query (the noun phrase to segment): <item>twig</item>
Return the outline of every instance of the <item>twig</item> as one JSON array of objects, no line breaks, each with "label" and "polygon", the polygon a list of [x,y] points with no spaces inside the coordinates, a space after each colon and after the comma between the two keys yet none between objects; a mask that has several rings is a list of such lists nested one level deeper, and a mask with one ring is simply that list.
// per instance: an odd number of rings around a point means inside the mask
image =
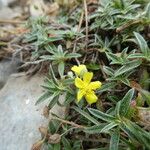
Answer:
[{"label": "twig", "polygon": [[82,0],[84,1],[84,7],[85,13],[85,17],[86,31],[86,37],[85,41],[86,45],[86,52],[87,50],[88,37],[88,13],[86,0]]},{"label": "twig", "polygon": [[101,67],[105,65],[103,61],[98,60],[100,65],[99,65],[102,73],[105,80],[107,79],[107,77],[104,71],[103,72],[103,67]]},{"label": "twig", "polygon": [[57,117],[53,117],[50,119],[61,121],[62,123],[69,124],[77,128],[86,128],[84,126],[80,125],[77,124],[71,121],[68,121]]},{"label": "twig", "polygon": [[77,31],[79,32],[80,31],[83,20],[84,15],[84,11],[82,11],[79,23]]},{"label": "twig", "polygon": [[[79,23],[77,31],[78,33],[80,31],[83,20],[84,12],[82,11]],[[76,36],[75,43],[74,42],[73,52],[77,51],[76,50],[76,48],[78,36]],[[80,64],[80,63],[76,57],[75,59],[78,65]]]},{"label": "twig", "polygon": [[143,22],[140,20],[134,20],[136,21],[131,21],[126,24],[123,25],[117,28],[116,31],[118,33],[127,28],[130,26]]},{"label": "twig", "polygon": [[66,134],[66,133],[72,130],[77,128],[78,127],[73,127],[67,130],[63,133],[59,136],[62,136]]},{"label": "twig", "polygon": [[19,24],[26,23],[24,21],[12,20],[6,20],[0,19],[0,23],[11,24]]},{"label": "twig", "polygon": [[[82,11],[79,23],[77,31],[78,33],[80,31],[83,20],[84,12]],[[77,43],[77,39],[78,37],[77,35],[75,41],[74,45],[73,52],[75,52]]]},{"label": "twig", "polygon": [[79,135],[75,135],[73,136],[77,139],[79,139],[83,141],[87,141],[98,142],[105,143],[109,143],[109,140],[105,138],[100,138],[102,137],[98,138],[87,138],[84,136]]}]

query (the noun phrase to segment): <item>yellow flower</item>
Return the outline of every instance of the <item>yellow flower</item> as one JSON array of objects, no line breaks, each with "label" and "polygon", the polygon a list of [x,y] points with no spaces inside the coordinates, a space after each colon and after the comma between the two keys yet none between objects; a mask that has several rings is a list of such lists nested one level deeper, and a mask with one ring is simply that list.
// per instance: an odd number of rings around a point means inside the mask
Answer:
[{"label": "yellow flower", "polygon": [[74,66],[70,69],[73,71],[79,76],[79,75],[83,75],[86,71],[87,73],[87,69],[85,65],[80,65],[78,66]]},{"label": "yellow flower", "polygon": [[79,87],[79,90],[77,94],[77,97],[78,103],[82,98],[84,96],[86,100],[89,104],[95,103],[97,100],[98,99],[96,95],[95,94],[94,90],[95,90],[101,87],[101,85],[102,85],[100,81],[91,82],[92,76],[93,78],[93,73],[91,72],[86,72],[85,74],[84,72],[83,79],[82,81],[79,77],[75,78],[75,85],[78,89]]}]

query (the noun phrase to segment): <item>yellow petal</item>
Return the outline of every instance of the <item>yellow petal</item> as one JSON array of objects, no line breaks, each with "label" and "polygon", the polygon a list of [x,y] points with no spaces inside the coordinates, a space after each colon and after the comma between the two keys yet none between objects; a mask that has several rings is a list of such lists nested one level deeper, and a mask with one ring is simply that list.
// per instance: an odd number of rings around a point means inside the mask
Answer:
[{"label": "yellow petal", "polygon": [[99,81],[94,81],[96,82],[91,82],[88,87],[90,90],[95,90],[101,87],[102,83]]},{"label": "yellow petal", "polygon": [[82,70],[87,70],[86,66],[84,65],[79,65],[78,67]]},{"label": "yellow petal", "polygon": [[77,66],[74,66],[70,69],[78,75],[80,75],[81,72],[86,72],[87,70],[85,65],[81,65]]},{"label": "yellow petal", "polygon": [[81,79],[77,77],[76,79],[75,77],[75,86],[78,88],[84,88],[84,83]]},{"label": "yellow petal", "polygon": [[98,99],[94,92],[95,91],[91,91],[87,93],[86,92],[85,98],[86,100],[90,105],[96,102]]},{"label": "yellow petal", "polygon": [[78,74],[79,74],[79,70],[78,66],[73,66],[71,69],[72,71]]},{"label": "yellow petal", "polygon": [[85,91],[83,90],[79,90],[77,94],[77,101],[79,102],[85,94]]},{"label": "yellow petal", "polygon": [[90,83],[93,76],[93,73],[91,72],[88,72],[84,73],[83,77],[83,81],[87,83],[88,85]]}]

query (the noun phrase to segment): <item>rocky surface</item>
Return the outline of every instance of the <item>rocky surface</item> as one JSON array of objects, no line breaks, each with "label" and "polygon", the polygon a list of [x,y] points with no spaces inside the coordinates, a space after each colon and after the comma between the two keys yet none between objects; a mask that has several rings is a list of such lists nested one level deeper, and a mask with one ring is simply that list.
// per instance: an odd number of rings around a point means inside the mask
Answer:
[{"label": "rocky surface", "polygon": [[20,64],[19,60],[15,59],[3,59],[0,63],[0,89],[4,86],[7,81],[9,77],[12,73],[17,73],[18,72],[18,68]]},{"label": "rocky surface", "polygon": [[[38,130],[39,127],[42,126],[46,127],[48,124],[48,119],[44,118],[45,117],[41,114],[43,113],[43,109],[47,103],[47,100],[43,103],[36,106],[35,105],[35,104],[37,100],[43,93],[43,89],[41,86],[45,77],[46,76],[33,75],[35,76],[30,77],[30,78],[24,75],[24,73],[17,73],[17,69],[19,66],[20,62],[16,59],[9,59],[11,60],[6,59],[1,61],[0,62],[0,150],[30,150],[33,144],[41,138],[40,132]],[[57,105],[55,105],[53,109],[50,110],[50,114],[51,112],[53,113],[60,117],[64,117],[66,109]],[[60,102],[64,102],[64,96],[60,96]]]},{"label": "rocky surface", "polygon": [[35,103],[38,98],[42,93],[42,89],[40,85],[43,84],[43,77],[35,76],[29,79],[25,76],[19,77],[15,77],[11,76],[8,80],[4,87],[0,90],[0,150],[30,150],[33,143],[40,139],[40,134],[38,131],[38,127],[43,125],[47,125],[47,120],[41,115],[42,110],[44,106],[42,105],[35,106]]},{"label": "rocky surface", "polygon": [[14,0],[0,0],[0,7],[7,6],[12,3],[16,1]]}]

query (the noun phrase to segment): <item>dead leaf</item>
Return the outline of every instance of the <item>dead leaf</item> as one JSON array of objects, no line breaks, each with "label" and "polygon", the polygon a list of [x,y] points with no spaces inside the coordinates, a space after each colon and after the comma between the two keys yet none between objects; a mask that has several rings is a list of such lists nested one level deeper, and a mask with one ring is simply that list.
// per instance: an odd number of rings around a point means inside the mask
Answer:
[{"label": "dead leaf", "polygon": [[37,17],[46,15],[46,6],[43,1],[44,0],[37,0],[39,1],[35,0],[31,0],[29,3],[29,7],[30,15],[33,17]]},{"label": "dead leaf", "polygon": [[57,2],[54,2],[54,3],[47,5],[46,10],[46,14],[51,14],[49,15],[56,16],[58,14],[59,10],[59,6]]},{"label": "dead leaf", "polygon": [[144,129],[150,130],[150,108],[148,108],[138,107],[138,122],[146,128]]},{"label": "dead leaf", "polygon": [[136,82],[135,81],[131,81],[130,84],[131,87],[134,88],[139,91],[140,90],[142,89],[140,85]]},{"label": "dead leaf", "polygon": [[44,1],[42,0],[37,0],[39,1],[35,0],[31,0],[29,4],[29,8],[31,16],[36,17],[44,16],[49,15],[50,17],[54,17],[58,14],[59,10],[59,6],[57,2],[51,3],[53,4],[48,3],[44,3]]},{"label": "dead leaf", "polygon": [[43,142],[43,140],[41,140],[33,144],[32,148],[30,149],[33,150],[40,150],[42,146]]},{"label": "dead leaf", "polygon": [[46,118],[50,117],[49,116],[49,112],[50,110],[48,106],[45,106],[43,110],[43,116]]},{"label": "dead leaf", "polygon": [[59,143],[61,139],[61,136],[58,134],[52,134],[54,135],[50,135],[48,141],[48,143],[53,144]]},{"label": "dead leaf", "polygon": [[42,138],[46,137],[47,133],[48,133],[47,128],[41,126],[40,128],[39,126],[39,130],[41,134]]}]

